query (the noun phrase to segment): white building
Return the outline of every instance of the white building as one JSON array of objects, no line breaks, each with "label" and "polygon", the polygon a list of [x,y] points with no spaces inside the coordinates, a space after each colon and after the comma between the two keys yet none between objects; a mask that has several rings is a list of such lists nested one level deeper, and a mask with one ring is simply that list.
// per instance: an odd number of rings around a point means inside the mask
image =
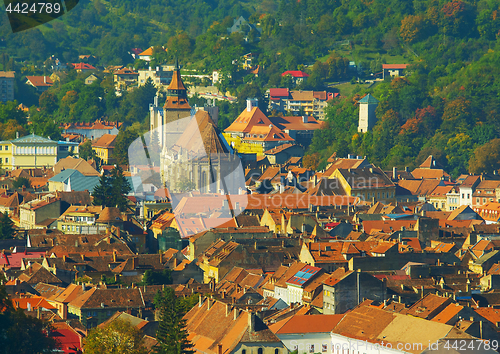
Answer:
[{"label": "white building", "polygon": [[364,133],[372,129],[376,122],[376,116],[375,111],[378,105],[378,101],[374,97],[368,94],[358,102],[360,107],[359,113],[359,117],[358,132]]}]

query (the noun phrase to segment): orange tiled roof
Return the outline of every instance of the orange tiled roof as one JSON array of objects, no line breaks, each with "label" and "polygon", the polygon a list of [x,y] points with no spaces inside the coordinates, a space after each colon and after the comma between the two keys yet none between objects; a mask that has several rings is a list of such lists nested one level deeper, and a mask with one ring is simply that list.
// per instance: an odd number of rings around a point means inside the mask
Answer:
[{"label": "orange tiled roof", "polygon": [[49,76],[27,76],[26,78],[30,83],[32,85],[36,87],[49,87],[53,85],[53,81],[51,80]]},{"label": "orange tiled roof", "polygon": [[92,141],[92,147],[101,148],[114,148],[115,143],[116,141],[117,135],[105,134],[104,133],[101,137]]}]

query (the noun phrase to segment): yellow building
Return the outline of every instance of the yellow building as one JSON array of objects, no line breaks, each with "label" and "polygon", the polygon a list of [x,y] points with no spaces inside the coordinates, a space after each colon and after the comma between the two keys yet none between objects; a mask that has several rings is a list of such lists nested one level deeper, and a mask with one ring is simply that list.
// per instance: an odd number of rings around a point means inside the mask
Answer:
[{"label": "yellow building", "polygon": [[46,166],[51,167],[56,164],[58,155],[58,142],[32,134],[12,140],[0,142],[1,149],[0,155],[2,167],[10,169],[19,168],[29,168]]},{"label": "yellow building", "polygon": [[265,151],[269,150],[277,146],[287,143],[293,143],[294,139],[273,124],[269,119],[257,106],[257,100],[247,100],[247,107],[231,125],[225,130],[223,134],[226,140],[231,146],[235,150],[240,153],[253,154],[257,154],[257,156],[263,156]]},{"label": "yellow building", "polygon": [[10,141],[0,141],[0,164],[2,168],[7,169],[12,169],[12,145]]},{"label": "yellow building", "polygon": [[115,145],[117,135],[105,134],[99,138],[92,141],[92,148],[96,153],[99,158],[103,161],[103,164],[112,164],[116,160],[112,157]]}]

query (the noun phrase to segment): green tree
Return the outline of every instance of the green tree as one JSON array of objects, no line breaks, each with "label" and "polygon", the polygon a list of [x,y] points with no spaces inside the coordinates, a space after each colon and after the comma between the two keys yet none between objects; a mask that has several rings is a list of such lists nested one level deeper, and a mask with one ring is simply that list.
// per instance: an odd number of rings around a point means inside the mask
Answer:
[{"label": "green tree", "polygon": [[99,180],[99,184],[95,186],[92,194],[93,198],[93,205],[99,205],[105,207],[113,206],[113,196],[111,193],[111,186],[109,182],[109,178],[103,174]]},{"label": "green tree", "polygon": [[3,239],[9,239],[13,237],[15,233],[14,227],[14,223],[10,218],[7,213],[2,213],[0,212],[1,215],[0,220],[0,238]]},{"label": "green tree", "polygon": [[84,344],[84,350],[86,354],[141,354],[145,354],[148,352],[143,345],[142,336],[141,332],[129,322],[121,320],[114,320],[105,326],[93,328],[85,339]]},{"label": "green tree", "polygon": [[145,285],[155,285],[172,284],[172,279],[171,272],[169,269],[165,269],[161,271],[154,271],[149,269],[147,270],[146,270],[143,276],[142,284]]},{"label": "green tree", "polygon": [[25,177],[17,177],[17,178],[13,180],[12,184],[14,189],[22,188],[23,186],[26,188],[31,188],[31,183],[29,179]]},{"label": "green tree", "polygon": [[126,196],[130,191],[131,189],[130,185],[124,176],[123,171],[120,166],[115,166],[109,177],[105,176],[104,174],[100,177],[99,184],[94,187],[93,196],[93,204],[105,207],[118,207],[121,211],[125,211],[128,204],[128,200]]},{"label": "green tree", "polygon": [[128,204],[128,200],[126,196],[131,190],[131,186],[123,174],[123,169],[118,165],[113,168],[111,172],[110,182],[111,188],[111,192],[114,198],[114,206],[118,207],[121,211],[125,211]]},{"label": "green tree", "polygon": [[183,319],[185,307],[176,298],[174,290],[170,288],[167,288],[157,293],[154,299],[155,308],[160,312],[160,322],[156,338],[159,344],[157,348],[157,353],[172,354],[194,354],[192,343],[187,339],[188,334],[185,328],[187,322]]},{"label": "green tree", "polygon": [[482,173],[491,173],[500,169],[500,139],[496,138],[483,145],[476,148],[473,153],[469,161],[469,173],[477,174]]}]

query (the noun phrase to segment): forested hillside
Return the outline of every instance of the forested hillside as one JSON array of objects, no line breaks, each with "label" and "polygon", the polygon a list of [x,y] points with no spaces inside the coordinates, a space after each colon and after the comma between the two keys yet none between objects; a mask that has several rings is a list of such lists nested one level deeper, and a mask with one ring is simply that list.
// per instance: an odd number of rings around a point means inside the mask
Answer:
[{"label": "forested hillside", "polygon": [[[333,82],[365,80],[380,71],[383,63],[410,63],[407,77],[378,83],[370,87],[353,84],[350,90],[328,108],[327,128],[318,132],[308,152],[311,166],[321,168],[334,151],[341,157],[349,153],[364,155],[383,168],[414,166],[432,152],[453,175],[468,171],[477,172],[500,167],[498,144],[484,145],[500,136],[498,75],[499,71],[500,3],[492,0],[464,1],[431,0],[427,1],[388,0],[354,1],[327,0],[233,1],[173,0],[169,1],[83,0],[68,14],[43,26],[12,35],[6,16],[2,17],[0,32],[2,40],[0,63],[6,69],[15,69],[24,75],[50,73],[43,65],[52,55],[66,62],[75,62],[82,53],[95,55],[100,66],[116,64],[144,67],[146,63],[132,59],[131,49],[164,46],[168,52],[157,51],[151,65],[171,63],[175,55],[188,68],[203,73],[219,70],[229,78],[219,85],[222,91],[228,90],[239,98],[236,104],[220,103],[222,129],[242,110],[245,97],[263,97],[266,88],[292,86],[281,75],[282,71],[304,69],[312,76],[298,88],[335,90]],[[42,113],[34,113],[34,119],[54,124],[61,121],[94,119],[102,116],[125,121],[129,126],[135,123],[145,126],[147,100],[155,92],[148,90],[118,98],[110,92],[112,84],[106,80],[89,88],[82,84],[83,78],[70,74],[61,84],[54,87],[38,102],[38,97],[28,90],[20,90],[19,100],[42,106]],[[357,134],[357,100],[369,92],[380,101],[377,111],[378,122],[373,131],[365,134]],[[232,62],[248,52],[255,53],[262,71],[257,79]],[[240,14],[259,29],[246,33],[228,34],[227,29]],[[346,63],[353,60],[362,69],[355,79],[345,69]],[[4,117],[0,117],[4,125],[9,121]]]}]

